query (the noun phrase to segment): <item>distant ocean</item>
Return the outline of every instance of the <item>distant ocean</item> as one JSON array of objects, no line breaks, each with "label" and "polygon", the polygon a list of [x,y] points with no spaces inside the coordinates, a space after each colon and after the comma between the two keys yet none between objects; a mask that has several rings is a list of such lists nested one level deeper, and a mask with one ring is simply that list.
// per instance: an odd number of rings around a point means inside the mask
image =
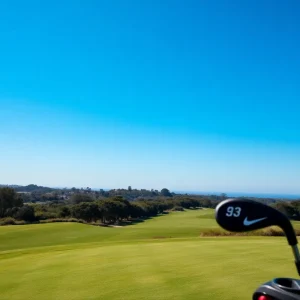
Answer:
[{"label": "distant ocean", "polygon": [[[266,198],[283,199],[289,199],[293,200],[298,199],[300,200],[300,193],[299,195],[289,194],[282,194],[262,193],[253,193],[233,192],[229,192],[225,194],[229,197],[243,197],[241,196],[248,197]],[[219,195],[222,193],[218,192],[214,192],[188,191],[173,191],[176,193],[186,194],[197,195]]]},{"label": "distant ocean", "polygon": [[[243,197],[241,196],[248,197],[264,198],[285,199],[296,200],[300,200],[300,194],[285,194],[265,193],[257,193],[237,192],[225,192],[228,197]],[[222,192],[198,191],[186,191],[172,190],[170,191],[179,194],[201,195],[220,195],[221,193]],[[98,189],[92,188],[92,190],[99,190],[99,187]],[[105,191],[109,191],[111,189],[104,189]]]}]

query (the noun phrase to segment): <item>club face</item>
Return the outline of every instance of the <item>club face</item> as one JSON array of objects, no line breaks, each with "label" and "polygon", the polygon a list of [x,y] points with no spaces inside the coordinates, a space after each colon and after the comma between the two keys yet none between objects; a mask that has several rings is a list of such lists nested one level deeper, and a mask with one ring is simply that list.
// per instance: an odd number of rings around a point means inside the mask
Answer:
[{"label": "club face", "polygon": [[238,232],[248,231],[255,230],[263,228],[274,225],[277,225],[281,227],[284,222],[290,222],[286,217],[276,210],[268,206],[254,201],[248,200],[240,200],[230,199],[222,202],[217,206],[216,211],[216,219],[219,225],[223,228],[229,231]]}]

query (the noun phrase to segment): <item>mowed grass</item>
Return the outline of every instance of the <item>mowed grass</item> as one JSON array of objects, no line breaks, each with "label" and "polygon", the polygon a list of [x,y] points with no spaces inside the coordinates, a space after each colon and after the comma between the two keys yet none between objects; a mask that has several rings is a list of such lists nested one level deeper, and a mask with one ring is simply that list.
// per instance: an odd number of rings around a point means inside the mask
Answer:
[{"label": "mowed grass", "polygon": [[37,247],[63,245],[67,245],[77,243],[99,243],[104,244],[114,242],[135,242],[140,240],[170,238],[184,238],[199,237],[201,231],[213,228],[219,228],[214,218],[214,210],[190,210],[185,212],[176,212],[146,220],[141,223],[120,228],[100,227],[75,223],[54,223],[12,226],[6,226],[0,227],[0,251]]},{"label": "mowed grass", "polygon": [[284,238],[276,237],[247,237],[201,238],[200,231],[218,227],[213,217],[213,210],[196,210],[172,213],[148,220],[142,223],[121,228],[107,228],[71,223],[58,223],[35,225],[0,227],[0,299],[9,299],[128,299],[250,299],[253,292],[258,285],[275,277],[282,276],[297,277],[291,252]]}]

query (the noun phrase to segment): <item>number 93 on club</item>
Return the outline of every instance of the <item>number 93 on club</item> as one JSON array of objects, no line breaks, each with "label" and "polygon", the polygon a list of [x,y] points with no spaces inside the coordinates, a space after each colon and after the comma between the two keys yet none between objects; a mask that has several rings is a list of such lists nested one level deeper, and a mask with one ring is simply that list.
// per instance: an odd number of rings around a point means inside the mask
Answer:
[{"label": "number 93 on club", "polygon": [[226,217],[236,217],[236,218],[240,216],[241,215],[241,211],[242,211],[241,207],[237,206],[236,207],[234,206],[228,206],[226,212]]}]

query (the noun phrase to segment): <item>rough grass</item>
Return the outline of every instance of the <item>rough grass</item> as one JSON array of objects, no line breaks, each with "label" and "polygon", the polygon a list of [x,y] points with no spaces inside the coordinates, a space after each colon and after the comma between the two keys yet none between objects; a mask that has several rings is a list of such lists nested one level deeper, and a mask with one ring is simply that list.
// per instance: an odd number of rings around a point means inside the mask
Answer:
[{"label": "rough grass", "polygon": [[[214,236],[218,237],[219,236],[281,236],[279,237],[285,236],[284,232],[279,228],[275,227],[269,227],[271,228],[267,228],[260,230],[245,232],[231,232],[220,229],[211,229],[202,231],[200,234],[202,237],[209,236]],[[298,236],[300,235],[300,231],[299,229],[295,229],[295,231]]]},{"label": "rough grass", "polygon": [[264,237],[217,237],[200,237],[200,232],[218,228],[211,210],[196,210],[198,211],[175,212],[122,228],[107,228],[74,223],[56,223],[0,227],[0,298],[16,300],[23,299],[69,300],[90,299],[118,300],[150,299],[216,299],[220,300],[251,299],[252,293],[259,284],[278,276],[298,277],[293,265],[293,258],[284,238]]}]

